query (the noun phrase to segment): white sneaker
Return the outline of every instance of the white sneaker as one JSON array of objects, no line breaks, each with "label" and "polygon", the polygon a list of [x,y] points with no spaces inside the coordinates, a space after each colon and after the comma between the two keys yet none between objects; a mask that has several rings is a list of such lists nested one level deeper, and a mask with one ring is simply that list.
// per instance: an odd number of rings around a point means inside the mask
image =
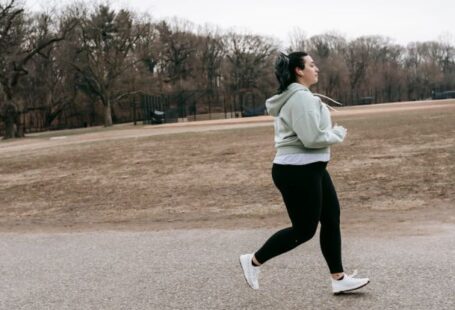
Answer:
[{"label": "white sneaker", "polygon": [[341,280],[334,280],[332,277],[332,289],[334,294],[340,294],[338,293],[348,292],[361,288],[365,286],[370,282],[368,278],[354,278],[354,277],[357,273],[356,269],[352,275],[350,275],[344,274],[344,278]]},{"label": "white sneaker", "polygon": [[253,266],[252,261],[253,254],[245,254],[240,256],[240,263],[243,270],[244,276],[247,282],[251,288],[255,289],[259,289],[258,278],[260,272],[260,268],[258,267]]}]

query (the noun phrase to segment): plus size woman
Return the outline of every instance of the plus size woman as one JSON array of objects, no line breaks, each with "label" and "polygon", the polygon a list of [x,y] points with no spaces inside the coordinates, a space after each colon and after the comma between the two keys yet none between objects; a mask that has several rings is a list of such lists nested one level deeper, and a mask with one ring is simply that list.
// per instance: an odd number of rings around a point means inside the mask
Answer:
[{"label": "plus size woman", "polygon": [[330,112],[325,104],[309,90],[317,82],[319,70],[310,55],[304,52],[296,52],[288,55],[280,54],[275,64],[275,71],[279,86],[278,93],[266,101],[267,110],[274,118],[276,155],[273,162],[272,177],[275,185],[281,193],[292,226],[277,231],[255,253],[240,255],[240,262],[247,283],[254,289],[259,289],[258,277],[261,265],[273,258],[293,249],[312,238],[320,225],[320,246],[331,275],[332,293],[341,293],[358,289],[370,283],[368,278],[356,278],[352,275],[345,274],[342,263],[340,223],[340,207],[335,188],[326,167],[330,159],[330,145],[342,143],[348,131],[342,126],[332,126]]}]

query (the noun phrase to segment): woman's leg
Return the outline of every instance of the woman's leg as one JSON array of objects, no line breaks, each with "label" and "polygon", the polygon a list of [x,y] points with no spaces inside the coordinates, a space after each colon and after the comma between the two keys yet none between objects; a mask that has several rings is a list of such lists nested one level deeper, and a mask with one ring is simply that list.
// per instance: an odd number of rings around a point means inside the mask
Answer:
[{"label": "woman's leg", "polygon": [[332,291],[336,294],[347,291],[352,291],[361,288],[369,283],[369,278],[356,278],[352,275],[346,275],[343,270],[341,252],[340,213],[340,208],[336,192],[330,176],[328,172],[324,171],[322,182],[323,199],[321,215],[321,228],[320,241],[322,252],[326,260],[332,276]]},{"label": "woman's leg", "polygon": [[282,195],[292,226],[281,230],[272,235],[259,250],[255,253],[254,257],[259,264],[261,264],[274,257],[293,249],[313,237],[316,231],[319,222],[322,203],[322,173],[325,168],[325,163],[315,163],[310,165],[300,166],[296,166],[274,165],[272,171],[273,180]]},{"label": "woman's leg", "polygon": [[320,237],[320,244],[323,255],[328,265],[329,269],[332,274],[343,273],[341,246],[340,217],[340,207],[336,191],[330,176],[326,169],[324,171],[322,177],[322,207],[320,220],[321,224]]}]

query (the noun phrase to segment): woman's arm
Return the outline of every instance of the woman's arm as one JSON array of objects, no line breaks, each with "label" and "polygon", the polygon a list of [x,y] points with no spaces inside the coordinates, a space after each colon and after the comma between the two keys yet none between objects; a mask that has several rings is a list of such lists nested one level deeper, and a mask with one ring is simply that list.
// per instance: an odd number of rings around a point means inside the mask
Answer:
[{"label": "woman's arm", "polygon": [[293,104],[292,111],[292,128],[305,147],[310,148],[323,148],[334,144],[341,143],[344,139],[346,135],[346,129],[341,126],[337,126],[325,128],[321,128],[321,112],[319,99],[315,100],[316,98],[305,96],[299,100],[304,100],[304,103],[301,102]]}]

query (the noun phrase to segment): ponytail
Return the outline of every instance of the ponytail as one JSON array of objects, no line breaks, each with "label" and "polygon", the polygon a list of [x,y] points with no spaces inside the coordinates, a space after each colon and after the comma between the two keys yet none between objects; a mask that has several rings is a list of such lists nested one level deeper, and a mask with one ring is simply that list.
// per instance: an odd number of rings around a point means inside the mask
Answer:
[{"label": "ponytail", "polygon": [[291,75],[290,77],[289,66],[289,59],[287,55],[283,53],[280,53],[277,58],[275,62],[275,75],[279,83],[278,93],[279,92],[280,93],[284,91],[290,83]]},{"label": "ponytail", "polygon": [[283,93],[291,83],[296,82],[297,78],[295,72],[295,68],[304,69],[304,61],[303,57],[307,56],[308,54],[304,52],[294,52],[287,55],[281,52],[277,57],[275,64],[275,75],[277,79],[279,84],[278,93]]}]

